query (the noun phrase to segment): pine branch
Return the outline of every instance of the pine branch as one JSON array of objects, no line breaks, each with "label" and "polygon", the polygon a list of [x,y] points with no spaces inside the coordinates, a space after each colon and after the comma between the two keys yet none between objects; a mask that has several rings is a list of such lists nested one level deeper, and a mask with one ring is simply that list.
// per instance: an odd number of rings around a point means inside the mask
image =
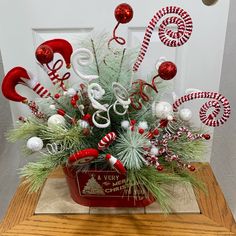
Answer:
[{"label": "pine branch", "polygon": [[124,47],[122,54],[120,65],[119,70],[117,77],[116,82],[118,82],[120,77],[121,72],[124,59],[126,49]]},{"label": "pine branch", "polygon": [[93,39],[91,39],[92,47],[95,60],[97,71],[99,77],[100,73],[98,63],[97,56],[94,43]]},{"label": "pine branch", "polygon": [[20,169],[20,175],[23,180],[22,184],[26,184],[29,188],[29,192],[35,192],[39,190],[43,185],[50,173],[63,163],[64,163],[67,156],[64,156],[64,154],[59,154],[59,153],[56,155],[47,155],[37,162],[30,162]]},{"label": "pine branch", "polygon": [[128,130],[128,131],[124,133],[120,133],[118,138],[117,139],[117,143],[115,147],[116,149],[116,154],[117,156],[121,161],[127,169],[139,169],[143,166],[144,166],[146,162],[143,156],[144,156],[145,151],[144,151],[143,147],[148,147],[150,144],[148,139],[143,135],[141,135],[137,132]]}]

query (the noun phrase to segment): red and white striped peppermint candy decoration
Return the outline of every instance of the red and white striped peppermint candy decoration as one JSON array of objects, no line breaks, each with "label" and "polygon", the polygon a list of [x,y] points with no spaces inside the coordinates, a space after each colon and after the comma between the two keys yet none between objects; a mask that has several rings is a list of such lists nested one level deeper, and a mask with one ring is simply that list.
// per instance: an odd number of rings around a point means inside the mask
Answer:
[{"label": "red and white striped peppermint candy decoration", "polygon": [[[201,108],[199,112],[200,119],[205,125],[215,127],[222,125],[226,122],[230,115],[231,110],[230,107],[229,102],[226,97],[218,93],[214,92],[195,92],[187,95],[180,97],[182,98],[177,99],[173,105],[173,111],[176,112],[178,111],[178,107],[183,103],[194,99],[200,99],[205,98],[214,99],[214,100],[206,102]],[[221,104],[223,107],[223,114],[221,118],[217,119],[216,120],[216,116],[220,113]],[[210,108],[214,108],[214,110],[211,114],[207,115],[207,113]]]},{"label": "red and white striped peppermint candy decoration", "polygon": [[[144,58],[148,48],[152,34],[155,28],[158,21],[163,17],[168,14],[176,14],[179,16],[172,16],[165,19],[161,24],[159,28],[159,37],[162,42],[167,46],[172,47],[177,47],[182,45],[186,43],[190,37],[192,32],[192,20],[190,16],[186,11],[179,7],[175,6],[168,6],[163,8],[156,13],[151,20],[146,30],[140,51],[135,63],[133,67],[133,71],[137,71]],[[168,25],[172,25],[177,24],[178,29],[179,30],[175,31],[168,29]]]},{"label": "red and white striped peppermint candy decoration", "polygon": [[99,141],[98,145],[98,149],[100,150],[103,150],[107,148],[113,143],[117,136],[115,132],[111,132],[107,134]]}]

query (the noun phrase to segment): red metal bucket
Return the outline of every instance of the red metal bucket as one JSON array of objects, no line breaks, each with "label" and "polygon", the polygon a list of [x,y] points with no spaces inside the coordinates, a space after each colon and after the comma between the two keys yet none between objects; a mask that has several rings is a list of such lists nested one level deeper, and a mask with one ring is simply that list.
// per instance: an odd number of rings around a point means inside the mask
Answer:
[{"label": "red metal bucket", "polygon": [[81,205],[93,207],[144,207],[154,202],[155,201],[151,194],[147,197],[143,195],[134,196],[128,193],[125,184],[125,176],[117,173],[116,171],[106,171],[90,170],[85,172],[77,171],[71,167],[64,167],[63,169],[66,176],[67,181],[70,191],[71,196],[74,201]]}]

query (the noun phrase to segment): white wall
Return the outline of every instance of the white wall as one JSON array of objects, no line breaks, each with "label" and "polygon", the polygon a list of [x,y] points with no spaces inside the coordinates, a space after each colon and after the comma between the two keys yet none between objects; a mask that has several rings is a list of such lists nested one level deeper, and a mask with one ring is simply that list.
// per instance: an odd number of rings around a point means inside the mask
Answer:
[{"label": "white wall", "polygon": [[230,7],[229,17],[227,30],[225,47],[223,63],[221,79],[220,88],[220,92],[226,96],[230,100],[231,104],[232,112],[230,120],[222,127],[218,129],[215,129],[214,136],[213,146],[211,160],[211,164],[218,181],[225,195],[227,201],[236,219],[236,124],[235,126],[236,118],[236,104],[235,106],[236,98],[236,32],[236,0],[231,0]]}]

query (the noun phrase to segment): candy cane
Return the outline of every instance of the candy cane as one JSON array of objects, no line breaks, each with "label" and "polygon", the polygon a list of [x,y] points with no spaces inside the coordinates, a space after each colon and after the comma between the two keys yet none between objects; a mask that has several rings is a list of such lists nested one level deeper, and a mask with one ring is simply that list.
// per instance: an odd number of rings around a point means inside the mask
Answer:
[{"label": "candy cane", "polygon": [[113,143],[117,136],[115,132],[111,132],[107,134],[99,141],[98,146],[98,150],[103,150],[107,148]]},{"label": "candy cane", "polygon": [[[184,96],[176,100],[174,104],[173,105],[173,111],[176,112],[178,111],[178,107],[183,103],[194,99],[198,99],[205,98],[214,99],[214,101],[210,101],[205,103],[201,108],[199,112],[200,118],[200,119],[205,125],[214,127],[222,125],[226,122],[230,115],[231,110],[230,108],[229,101],[222,95],[218,93],[214,92],[195,92],[197,93],[192,93]],[[219,113],[220,111],[220,106],[220,102],[223,106],[224,111],[222,116],[220,119],[214,120]],[[207,111],[214,106],[215,109],[211,114],[207,116]]]},{"label": "candy cane", "polygon": [[105,158],[117,172],[124,175],[126,174],[126,170],[122,162],[110,154],[106,154]]},{"label": "candy cane", "polygon": [[[162,17],[168,14],[177,14],[178,16],[174,16],[166,18],[161,24],[159,28],[159,37],[162,42],[167,46],[172,47],[177,47],[182,45],[186,43],[190,37],[192,32],[192,20],[188,13],[184,10],[178,7],[174,6],[170,6],[163,8],[157,12],[156,13],[151,20],[146,30],[145,34],[139,54],[133,67],[133,71],[137,71],[145,56],[146,52],[147,52],[151,37],[157,23]],[[170,24],[176,24],[178,27],[178,31],[176,32],[169,29],[166,27]]]}]

